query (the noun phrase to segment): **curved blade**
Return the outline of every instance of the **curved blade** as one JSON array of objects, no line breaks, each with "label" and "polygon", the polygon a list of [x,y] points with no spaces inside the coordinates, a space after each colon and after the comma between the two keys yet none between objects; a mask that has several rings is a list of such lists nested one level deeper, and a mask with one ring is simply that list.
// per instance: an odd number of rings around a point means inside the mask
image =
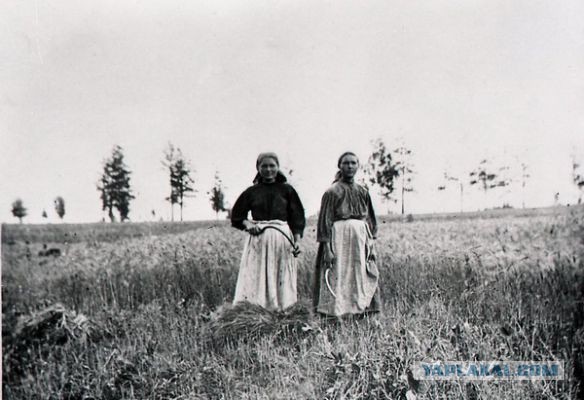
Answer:
[{"label": "curved blade", "polygon": [[300,253],[295,243],[294,242],[284,231],[277,227],[272,225],[268,225],[261,228],[260,233],[262,233],[267,229],[274,229],[279,232],[285,237],[292,247],[293,248],[293,252],[292,253],[295,258],[297,258]]},{"label": "curved blade", "polygon": [[331,294],[335,299],[336,297],[336,295],[333,290],[330,284],[329,280],[329,276],[330,268],[327,268],[325,272],[325,282],[328,289]]}]

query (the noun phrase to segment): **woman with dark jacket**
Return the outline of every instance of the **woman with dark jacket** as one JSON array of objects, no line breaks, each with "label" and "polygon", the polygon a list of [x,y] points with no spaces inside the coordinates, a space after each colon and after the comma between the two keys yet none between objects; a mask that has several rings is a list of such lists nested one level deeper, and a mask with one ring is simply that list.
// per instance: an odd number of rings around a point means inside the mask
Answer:
[{"label": "woman with dark jacket", "polygon": [[[244,246],[233,303],[245,301],[270,309],[284,309],[297,302],[297,264],[295,256],[300,252],[300,242],[305,226],[304,208],[294,188],[286,182],[286,178],[279,170],[279,161],[276,153],[260,153],[256,163],[257,174],[254,180],[254,185],[245,190],[239,197],[232,208],[231,219],[233,226],[249,233]],[[251,211],[251,219],[247,215]]]}]

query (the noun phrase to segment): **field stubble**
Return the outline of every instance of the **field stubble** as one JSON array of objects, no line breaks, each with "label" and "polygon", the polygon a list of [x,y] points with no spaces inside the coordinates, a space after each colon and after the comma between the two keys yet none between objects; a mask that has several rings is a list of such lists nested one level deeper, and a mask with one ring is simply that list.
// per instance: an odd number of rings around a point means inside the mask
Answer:
[{"label": "field stubble", "polygon": [[[584,373],[584,210],[559,209],[555,214],[526,217],[507,214],[500,218],[428,220],[405,223],[394,221],[381,224],[377,243],[384,311],[379,317],[337,325],[316,321],[313,328],[305,335],[268,333],[244,342],[228,344],[219,351],[207,342],[208,326],[214,312],[233,297],[244,234],[223,225],[202,226],[186,233],[117,238],[116,242],[88,239],[60,246],[64,254],[56,259],[36,256],[42,245],[42,230],[27,244],[23,236],[2,245],[3,375],[3,399],[66,398],[70,399],[165,398],[293,399],[388,398],[524,398],[569,399],[584,395],[581,386]],[[413,380],[409,369],[420,360],[564,360],[567,379],[557,382],[445,382],[430,384]],[[98,341],[71,337],[61,343],[33,342],[26,351],[13,352],[17,320],[56,302],[96,322],[105,334]],[[298,288],[301,301],[310,302],[316,246],[313,224],[305,232],[304,251],[299,259]],[[4,229],[3,240],[11,235]]]}]

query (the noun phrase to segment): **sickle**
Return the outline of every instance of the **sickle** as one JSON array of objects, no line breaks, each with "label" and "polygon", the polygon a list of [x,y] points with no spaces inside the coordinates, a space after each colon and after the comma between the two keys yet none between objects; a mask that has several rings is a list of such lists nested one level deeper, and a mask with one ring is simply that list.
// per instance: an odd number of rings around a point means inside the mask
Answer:
[{"label": "sickle", "polygon": [[288,236],[286,232],[275,226],[271,225],[267,225],[262,228],[260,228],[260,234],[264,232],[265,230],[270,229],[274,229],[281,233],[288,241],[293,248],[293,254],[295,258],[300,254],[296,252],[296,249],[295,244],[292,239]]},{"label": "sickle", "polygon": [[336,295],[333,290],[331,286],[329,281],[329,277],[330,267],[326,269],[325,274],[325,282],[328,289],[332,296],[336,299]]}]

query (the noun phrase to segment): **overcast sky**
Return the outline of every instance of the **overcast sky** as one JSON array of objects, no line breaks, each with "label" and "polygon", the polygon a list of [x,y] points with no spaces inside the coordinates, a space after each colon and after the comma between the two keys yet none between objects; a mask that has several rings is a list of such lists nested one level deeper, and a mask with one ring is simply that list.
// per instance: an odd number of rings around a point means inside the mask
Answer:
[{"label": "overcast sky", "polygon": [[[571,181],[571,153],[584,158],[584,2],[580,0],[314,1],[87,1],[3,0],[0,5],[0,222],[15,222],[10,212],[12,201],[20,196],[29,210],[28,222],[40,222],[43,208],[55,220],[52,200],[59,194],[66,200],[66,222],[99,221],[103,215],[96,187],[103,161],[116,143],[124,148],[136,197],[129,216],[135,221],[152,219],[151,210],[166,219],[171,211],[164,199],[168,193],[168,178],[160,163],[168,141],[181,148],[196,170],[197,197],[186,202],[185,220],[214,218],[207,195],[217,169],[227,188],[227,200],[232,204],[253,178],[257,153],[268,150],[279,152],[282,164],[294,169],[293,181],[310,215],[317,211],[321,196],[335,174],[337,155],[350,148],[365,161],[371,149],[370,140],[381,136],[391,148],[400,138],[412,149],[415,168],[414,191],[405,201],[408,212],[456,211],[460,206],[455,188],[437,192],[444,170],[464,177],[486,156],[496,165],[528,164],[530,176],[523,196],[517,184],[510,193],[494,192],[486,200],[476,188],[466,188],[465,210],[507,202],[520,207],[523,197],[528,206],[550,206],[557,191],[563,204],[576,201],[578,193]],[[378,212],[397,211],[398,205],[387,205],[375,200]]]}]

